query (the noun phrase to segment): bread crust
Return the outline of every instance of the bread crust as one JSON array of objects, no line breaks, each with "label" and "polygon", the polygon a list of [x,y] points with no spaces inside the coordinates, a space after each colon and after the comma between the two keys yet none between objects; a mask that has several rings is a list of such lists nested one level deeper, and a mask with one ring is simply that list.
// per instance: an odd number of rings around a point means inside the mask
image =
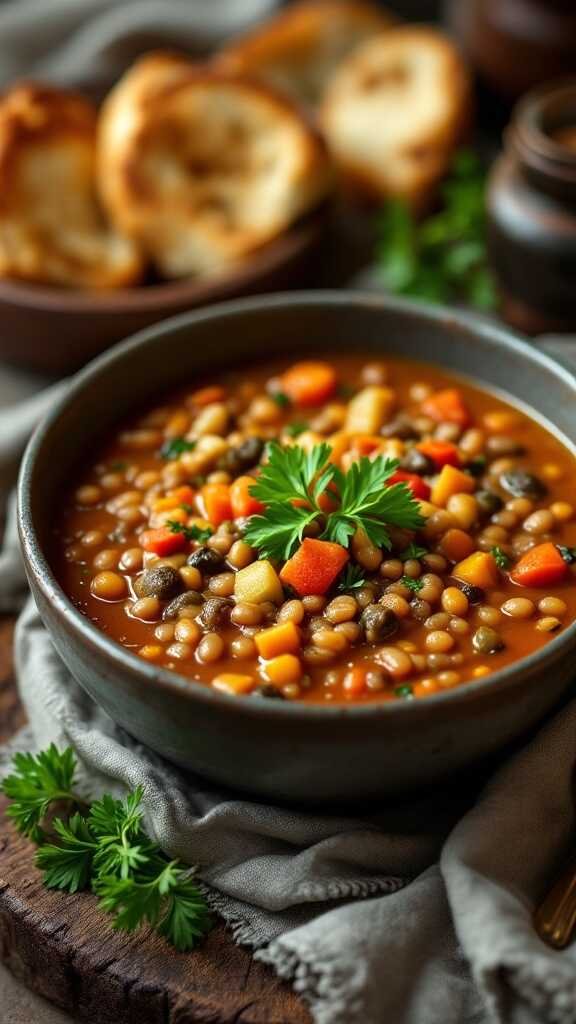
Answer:
[{"label": "bread crust", "polygon": [[330,185],[329,163],[321,138],[287,100],[259,83],[209,67],[166,63],[153,54],[141,59],[121,80],[104,103],[100,116],[98,178],[103,202],[117,228],[139,242],[164,277],[217,273],[271,240],[321,201]]},{"label": "bread crust", "polygon": [[320,111],[319,120],[333,158],[343,179],[369,198],[402,197],[418,209],[428,205],[439,181],[447,170],[453,151],[462,139],[470,119],[472,99],[471,81],[466,65],[449,39],[434,29],[422,26],[395,27],[362,45],[339,68],[327,88]]},{"label": "bread crust", "polygon": [[340,62],[360,43],[384,30],[397,21],[392,14],[363,0],[303,0],[294,4],[256,28],[235,39],[216,56],[215,65],[229,72],[257,76],[272,86],[288,93],[292,98],[308,107],[316,108],[326,84]]},{"label": "bread crust", "polygon": [[141,256],[134,243],[110,231],[104,222],[97,201],[94,176],[97,115],[95,108],[83,97],[75,93],[31,82],[22,82],[9,89],[0,99],[0,276],[79,288],[115,288],[133,284],[140,278],[143,268]]}]

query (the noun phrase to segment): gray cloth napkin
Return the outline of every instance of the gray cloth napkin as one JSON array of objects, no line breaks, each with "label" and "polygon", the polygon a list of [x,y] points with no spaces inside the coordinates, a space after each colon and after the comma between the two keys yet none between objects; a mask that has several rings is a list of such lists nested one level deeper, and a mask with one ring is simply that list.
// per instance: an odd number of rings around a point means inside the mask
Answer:
[{"label": "gray cloth napkin", "polygon": [[[81,760],[81,778],[91,795],[143,785],[146,824],[152,836],[171,854],[198,865],[211,904],[229,923],[237,940],[253,948],[256,957],[272,965],[307,1001],[317,1024],[569,1024],[576,1021],[576,948],[554,953],[537,938],[531,923],[533,907],[568,850],[574,830],[573,771],[576,760],[576,702],[570,703],[477,793],[477,780],[470,774],[470,792],[444,790],[397,806],[382,805],[355,815],[286,809],[241,799],[176,770],[119,729],[80,689],[59,659],[27,593],[18,551],[12,502],[0,564],[0,607],[5,610],[24,604],[16,629],[15,653],[19,687],[30,725],[0,752],[0,775],[5,772],[15,749],[37,750],[52,742],[73,746]],[[0,415],[0,467],[14,464],[25,435],[65,385]]]}]

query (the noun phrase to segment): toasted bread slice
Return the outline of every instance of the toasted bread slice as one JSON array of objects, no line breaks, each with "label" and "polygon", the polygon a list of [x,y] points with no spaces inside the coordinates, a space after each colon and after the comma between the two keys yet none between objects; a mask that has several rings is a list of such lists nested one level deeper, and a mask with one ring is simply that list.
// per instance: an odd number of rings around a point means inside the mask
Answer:
[{"label": "toasted bread slice", "polygon": [[340,62],[360,43],[384,30],[395,21],[394,16],[363,0],[305,0],[290,6],[287,10],[273,17],[257,28],[236,39],[216,56],[216,65],[228,71],[256,76],[309,107],[316,108],[326,83]]},{"label": "toasted bread slice", "polygon": [[190,66],[170,76],[166,67],[159,66],[154,55],[143,59],[125,75],[106,100],[100,118],[98,178],[103,201],[115,225],[140,243],[162,275],[169,277],[213,273],[236,262],[280,233],[324,198],[330,183],[329,163],[321,140],[293,107],[263,85],[212,70]]},{"label": "toasted bread slice", "polygon": [[451,42],[439,32],[419,25],[393,28],[362,45],[338,69],[326,90],[320,114],[320,123],[332,154],[343,175],[377,198],[388,196],[403,196],[416,207],[425,205],[446,168],[468,120],[471,102],[471,86],[467,68]]},{"label": "toasted bread slice", "polygon": [[23,83],[12,88],[0,101],[0,276],[79,288],[116,288],[134,283],[142,274],[142,259],[134,243],[110,229],[104,222],[97,201],[95,186],[96,111],[83,97],[51,87]]}]

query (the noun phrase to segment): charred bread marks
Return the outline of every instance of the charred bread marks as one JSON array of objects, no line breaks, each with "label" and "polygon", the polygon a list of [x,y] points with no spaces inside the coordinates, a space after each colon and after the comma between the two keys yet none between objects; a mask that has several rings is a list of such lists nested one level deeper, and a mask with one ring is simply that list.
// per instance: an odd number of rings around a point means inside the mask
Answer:
[{"label": "charred bread marks", "polygon": [[211,69],[158,66],[154,56],[143,59],[122,79],[107,99],[101,112],[99,174],[101,196],[114,223],[141,245],[162,275],[168,277],[217,272],[274,238],[323,199],[329,185],[329,167],[322,142],[295,109],[264,85]]},{"label": "charred bread marks", "polygon": [[217,65],[225,70],[255,76],[286,93],[307,106],[314,107],[318,104],[326,84],[341,61],[361,43],[384,30],[394,22],[393,16],[369,3],[353,0],[306,0],[291,6],[285,11],[233,42],[221,52],[217,59]]},{"label": "charred bread marks", "polygon": [[332,155],[343,175],[376,197],[403,196],[416,206],[425,204],[431,191],[445,171],[452,153],[461,138],[470,110],[471,90],[468,72],[457,51],[447,38],[432,29],[417,26],[393,28],[363,44],[340,67],[327,88],[321,110],[320,121]]},{"label": "charred bread marks", "polygon": [[129,285],[137,281],[142,273],[140,254],[133,242],[108,228],[99,209],[94,185],[96,112],[90,103],[77,94],[31,83],[22,83],[12,88],[0,101],[0,276],[79,288],[111,288]]}]

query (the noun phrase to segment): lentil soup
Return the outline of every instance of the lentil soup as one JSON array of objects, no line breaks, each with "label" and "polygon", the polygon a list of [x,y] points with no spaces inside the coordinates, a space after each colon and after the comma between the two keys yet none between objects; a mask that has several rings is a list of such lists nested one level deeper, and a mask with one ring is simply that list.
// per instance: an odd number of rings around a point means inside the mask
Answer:
[{"label": "lentil soup", "polygon": [[121,426],[84,465],[65,500],[55,532],[54,559],[62,585],[78,609],[108,635],[143,658],[231,695],[339,703],[421,698],[478,679],[538,649],[576,618],[576,487],[574,455],[523,410],[427,364],[369,357],[319,359],[233,371],[171,396]]}]

